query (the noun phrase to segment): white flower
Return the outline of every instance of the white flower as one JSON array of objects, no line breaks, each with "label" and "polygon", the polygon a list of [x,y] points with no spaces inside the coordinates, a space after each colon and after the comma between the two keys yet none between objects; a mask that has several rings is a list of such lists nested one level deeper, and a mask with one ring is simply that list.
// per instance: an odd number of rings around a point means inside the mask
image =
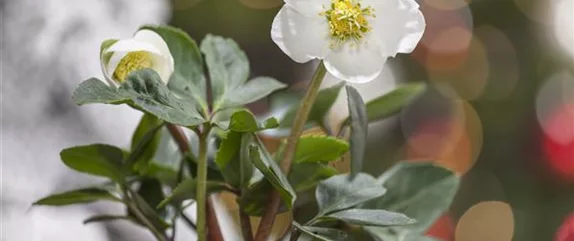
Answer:
[{"label": "white flower", "polygon": [[313,59],[323,59],[326,69],[337,78],[350,82],[363,83],[369,81],[380,75],[387,57],[393,57],[398,53],[411,53],[421,38],[425,28],[425,20],[415,0],[285,0],[285,4],[274,19],[271,34],[273,41],[290,57],[296,62],[303,63]]},{"label": "white flower", "polygon": [[167,84],[168,80],[174,70],[174,59],[170,52],[167,44],[161,36],[153,31],[145,29],[137,31],[132,39],[128,39],[120,40],[116,42],[103,51],[101,57],[102,69],[106,79],[112,86],[117,86],[124,81],[129,74],[134,71],[146,68],[150,68],[156,71],[163,82]]}]

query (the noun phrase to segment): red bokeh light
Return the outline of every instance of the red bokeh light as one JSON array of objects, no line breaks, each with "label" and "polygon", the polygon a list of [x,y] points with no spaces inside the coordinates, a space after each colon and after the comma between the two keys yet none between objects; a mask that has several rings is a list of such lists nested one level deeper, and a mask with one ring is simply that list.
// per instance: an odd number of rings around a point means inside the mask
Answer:
[{"label": "red bokeh light", "polygon": [[574,213],[567,218],[559,228],[556,234],[555,241],[574,241]]},{"label": "red bokeh light", "polygon": [[447,241],[454,241],[454,223],[450,215],[446,214],[437,219],[437,220],[427,231],[424,235],[432,237],[442,240]]},{"label": "red bokeh light", "polygon": [[[562,138],[559,139],[548,134],[545,134],[543,141],[543,149],[552,170],[557,173],[560,177],[569,181],[574,181],[574,136],[565,140]],[[574,132],[574,104],[568,104],[559,107],[557,110],[552,113],[544,124],[550,130],[556,130],[549,133],[564,133],[571,136]]]}]

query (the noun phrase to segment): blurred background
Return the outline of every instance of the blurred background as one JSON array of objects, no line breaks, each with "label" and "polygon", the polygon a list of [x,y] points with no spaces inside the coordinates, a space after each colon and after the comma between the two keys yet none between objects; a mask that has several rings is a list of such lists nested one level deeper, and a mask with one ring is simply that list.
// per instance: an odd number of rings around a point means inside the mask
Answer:
[{"label": "blurred background", "polygon": [[[454,170],[462,177],[462,184],[451,209],[428,231],[429,235],[448,241],[574,241],[574,0],[417,0],[428,24],[423,38],[412,54],[398,56],[388,62],[381,77],[370,83],[354,85],[367,100],[380,96],[404,82],[427,82],[428,90],[397,116],[370,126],[366,171],[376,176],[398,160],[430,160]],[[58,151],[68,146],[100,142],[127,147],[133,130],[142,115],[125,107],[96,105],[79,108],[70,100],[71,92],[83,80],[93,76],[101,77],[98,54],[100,41],[109,38],[127,38],[143,23],[171,24],[184,30],[199,42],[208,32],[237,40],[249,57],[253,76],[267,75],[298,87],[304,87],[317,63],[296,64],[280,51],[270,39],[270,27],[273,19],[282,4],[282,0],[68,0],[0,0],[1,46],[1,204],[1,241],[51,240],[150,240],[151,236],[140,229],[124,223],[82,225],[82,220],[91,215],[121,208],[105,204],[60,208],[30,208],[31,202],[50,193],[84,186],[100,181],[65,169],[59,159]],[[330,114],[331,121],[335,126],[348,114],[344,94],[340,97]],[[265,99],[250,106],[256,114],[266,112],[267,105]],[[337,83],[333,77],[327,76],[325,87]]]}]

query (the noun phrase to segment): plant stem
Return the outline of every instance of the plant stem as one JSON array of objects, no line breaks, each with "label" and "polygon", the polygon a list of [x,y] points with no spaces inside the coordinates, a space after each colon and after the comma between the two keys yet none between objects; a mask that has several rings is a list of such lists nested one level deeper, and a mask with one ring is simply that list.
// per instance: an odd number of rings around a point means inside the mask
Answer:
[{"label": "plant stem", "polygon": [[121,188],[124,195],[123,201],[133,213],[136,217],[146,228],[150,230],[154,236],[158,241],[169,241],[169,240],[165,235],[165,234],[158,230],[146,216],[142,213],[137,205],[133,202],[129,196],[130,192],[129,188],[122,185]]},{"label": "plant stem", "polygon": [[197,208],[197,232],[199,241],[207,241],[207,227],[206,223],[207,219],[206,214],[207,192],[206,188],[207,172],[207,135],[209,131],[209,125],[204,125],[204,129],[199,136],[199,155],[198,159],[197,180],[196,194]]},{"label": "plant stem", "polygon": [[[301,102],[299,109],[297,110],[291,131],[286,144],[280,164],[281,169],[285,174],[289,173],[297,144],[297,143],[303,131],[304,127],[316,98],[323,79],[326,73],[326,69],[322,61],[321,61],[315,72],[307,91]],[[281,200],[278,192],[274,190],[271,195],[271,199],[266,208],[264,215],[261,220],[257,233],[255,237],[255,241],[266,241],[270,234],[277,212]]]},{"label": "plant stem", "polygon": [[[206,198],[207,202],[205,203],[203,211],[207,211],[207,223],[208,237],[210,241],[224,241],[220,230],[219,225],[216,214],[215,214],[211,200]],[[181,129],[177,126],[172,124],[168,124],[167,127],[170,133],[178,145],[181,153],[185,155],[190,151],[190,147],[189,142],[187,138]],[[196,133],[200,139],[204,136],[203,138],[206,139],[210,127],[204,128],[201,133],[198,129]],[[205,193],[201,196],[205,197],[207,195]],[[207,161],[205,161],[206,167],[207,167]],[[207,140],[204,140],[206,145]],[[200,172],[199,168],[198,166],[198,172]],[[199,215],[198,217],[198,223],[199,221]],[[206,168],[205,175],[207,172]],[[207,148],[207,145],[204,146]],[[201,144],[200,147],[201,150]]]},{"label": "plant stem", "polygon": [[253,237],[252,228],[250,220],[250,217],[240,208],[239,207],[240,223],[242,232],[243,240],[246,241],[253,241]]}]

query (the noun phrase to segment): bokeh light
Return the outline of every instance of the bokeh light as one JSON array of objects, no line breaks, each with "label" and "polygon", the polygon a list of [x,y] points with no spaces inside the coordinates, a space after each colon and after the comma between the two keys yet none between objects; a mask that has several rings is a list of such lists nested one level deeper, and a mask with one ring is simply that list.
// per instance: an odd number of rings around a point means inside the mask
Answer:
[{"label": "bokeh light", "polygon": [[562,224],[558,229],[556,233],[555,241],[574,241],[574,213],[571,214],[566,218]]},{"label": "bokeh light", "polygon": [[452,218],[449,214],[445,214],[435,221],[435,222],[427,231],[424,236],[428,236],[436,238],[445,241],[454,241],[454,230],[455,224]]},{"label": "bokeh light", "polygon": [[407,160],[425,160],[432,161],[437,164],[450,169],[461,175],[469,171],[477,160],[481,149],[483,140],[482,131],[482,125],[477,113],[474,109],[468,102],[444,97],[438,90],[434,90],[435,93],[427,94],[407,108],[402,111],[401,118],[401,128],[407,140],[406,153]]},{"label": "bokeh light", "polygon": [[474,36],[481,41],[487,56],[486,62],[488,66],[488,80],[480,98],[482,100],[502,100],[508,97],[514,90],[518,82],[518,75],[519,71],[518,66],[518,62],[515,48],[504,32],[490,25],[485,25],[479,27],[474,30]]},{"label": "bokeh light", "polygon": [[[456,91],[460,98],[466,100],[472,100],[476,99],[481,95],[483,90],[486,85],[489,74],[489,68],[486,51],[484,45],[476,38],[472,38],[464,58],[460,59],[456,68],[450,69],[437,69],[429,68],[428,70],[429,80],[434,84],[446,84]],[[429,62],[434,62],[433,58],[426,61]]]},{"label": "bokeh light", "polygon": [[[574,104],[574,76],[567,72],[561,72],[550,77],[543,85],[540,89],[536,101],[536,111],[539,123],[547,136],[558,143],[562,144],[566,144],[570,142],[574,139],[574,130],[570,124],[572,123],[568,117],[574,115],[574,110],[567,107]],[[554,122],[550,121],[550,118],[556,116],[556,111],[559,110],[564,112],[564,116]]]},{"label": "bokeh light", "polygon": [[574,102],[566,105],[559,106],[556,110],[552,112],[544,123],[545,129],[548,129],[547,133],[552,133],[556,136],[545,135],[543,139],[543,150],[553,171],[563,178],[570,181],[574,181]]},{"label": "bokeh light", "polygon": [[459,220],[455,230],[455,241],[511,241],[514,233],[514,219],[511,207],[506,203],[498,201],[484,201],[473,206],[465,212]]},{"label": "bokeh light", "polygon": [[556,40],[559,46],[569,54],[572,59],[574,59],[574,1],[570,0],[557,0],[552,2],[552,11],[550,15],[552,18],[552,26]]},{"label": "bokeh light", "polygon": [[518,10],[523,14],[530,20],[535,21],[539,23],[545,24],[549,23],[547,16],[549,14],[550,4],[554,1],[548,0],[514,0],[515,5],[516,5]]}]

